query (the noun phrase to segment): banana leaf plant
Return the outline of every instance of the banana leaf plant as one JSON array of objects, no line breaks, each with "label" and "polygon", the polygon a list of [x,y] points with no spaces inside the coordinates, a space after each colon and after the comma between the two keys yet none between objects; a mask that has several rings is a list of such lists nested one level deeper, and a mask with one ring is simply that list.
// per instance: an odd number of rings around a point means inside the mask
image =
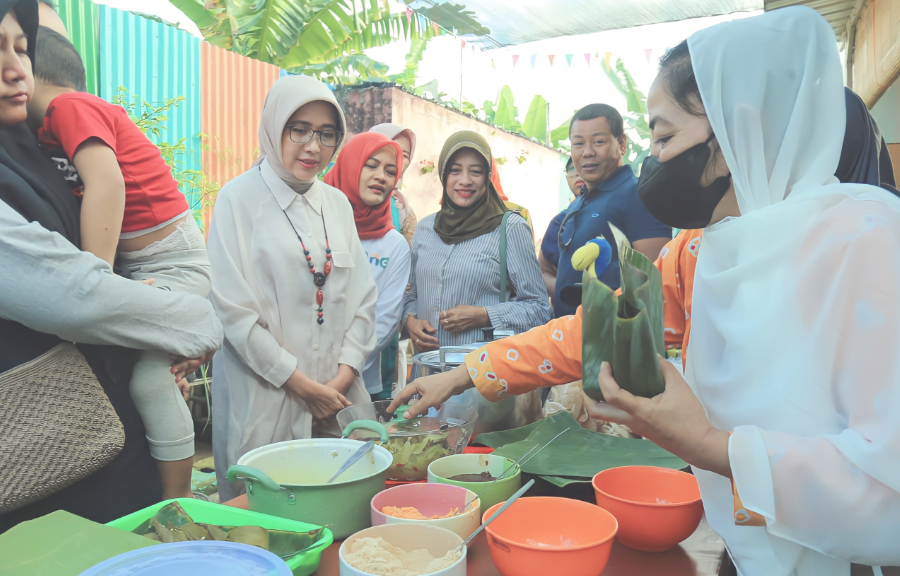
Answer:
[{"label": "banana leaf plant", "polygon": [[617,59],[615,66],[604,64],[604,69],[611,84],[625,97],[627,106],[627,114],[622,115],[626,126],[626,132],[629,136],[626,147],[625,162],[631,165],[637,174],[643,161],[651,150],[643,147],[642,142],[650,140],[650,130],[647,118],[648,111],[646,103],[646,97],[620,59]]},{"label": "banana leaf plant", "polygon": [[419,14],[391,13],[388,0],[169,0],[198,26],[205,39],[215,45],[264,62],[271,63],[293,72],[304,72],[304,67],[311,65],[347,66],[351,69],[360,63],[340,60],[346,56],[359,55],[366,49],[384,45],[403,39],[427,39],[436,35],[431,22]]},{"label": "banana leaf plant", "polygon": [[664,340],[662,285],[660,272],[650,260],[629,246],[621,245],[619,249],[622,292],[621,297],[590,273],[590,267],[585,272],[583,280],[583,389],[588,396],[599,401],[604,400],[598,381],[601,363],[605,361],[611,364],[614,377],[619,386],[635,395],[650,398],[664,391],[664,383],[657,356],[665,353]]}]

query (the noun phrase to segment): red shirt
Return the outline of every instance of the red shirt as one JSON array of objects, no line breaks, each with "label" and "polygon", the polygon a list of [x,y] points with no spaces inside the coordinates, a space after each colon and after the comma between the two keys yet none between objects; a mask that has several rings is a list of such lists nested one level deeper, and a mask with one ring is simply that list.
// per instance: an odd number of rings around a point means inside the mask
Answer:
[{"label": "red shirt", "polygon": [[[167,222],[188,211],[189,207],[159,150],[130,119],[124,109],[91,94],[74,92],[63,94],[53,99],[47,109],[43,126],[38,132],[38,138],[42,145],[51,155],[66,178],[76,187],[80,185],[80,181],[71,162],[79,146],[90,138],[97,138],[112,149],[115,154],[125,182],[126,198],[122,229],[122,234],[151,229]],[[55,157],[63,154],[65,158]]]}]

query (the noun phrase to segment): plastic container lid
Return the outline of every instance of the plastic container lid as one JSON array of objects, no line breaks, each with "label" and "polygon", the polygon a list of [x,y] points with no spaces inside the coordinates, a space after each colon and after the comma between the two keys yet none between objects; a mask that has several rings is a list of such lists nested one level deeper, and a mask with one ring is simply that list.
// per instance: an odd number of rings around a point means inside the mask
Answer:
[{"label": "plastic container lid", "polygon": [[238,543],[215,541],[191,541],[187,542],[166,543],[121,554],[105,561],[83,572],[80,576],[157,576],[161,574],[168,576],[291,576],[292,572],[285,562],[272,553],[257,547]]}]

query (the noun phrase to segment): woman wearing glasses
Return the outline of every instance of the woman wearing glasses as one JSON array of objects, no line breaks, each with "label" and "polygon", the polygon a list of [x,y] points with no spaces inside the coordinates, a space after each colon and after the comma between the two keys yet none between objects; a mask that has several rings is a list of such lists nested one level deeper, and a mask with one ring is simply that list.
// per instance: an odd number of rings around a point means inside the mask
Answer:
[{"label": "woman wearing glasses", "polygon": [[[439,176],[443,184],[441,211],[422,220],[417,227],[412,246],[412,272],[404,306],[404,325],[418,352],[435,350],[440,346],[469,344],[483,340],[482,327],[523,332],[550,320],[551,314],[532,242],[531,231],[523,218],[513,212],[507,217],[506,232],[507,269],[502,273],[500,261],[501,224],[507,209],[491,181],[491,150],[486,140],[477,133],[465,131],[452,135],[444,145],[439,161]],[[501,273],[506,276],[506,292],[501,293]]]},{"label": "woman wearing glasses", "polygon": [[220,496],[224,501],[243,492],[243,485],[226,482],[225,473],[245,452],[271,443],[332,433],[333,416],[346,405],[370,401],[360,374],[375,345],[375,306],[377,292],[368,261],[357,234],[352,207],[342,192],[317,180],[317,175],[329,164],[345,133],[344,115],[331,91],[321,82],[305,76],[288,76],[276,81],[266,98],[259,130],[261,158],[252,168],[226,185],[218,196],[210,231],[208,248],[212,267],[212,301],[225,329],[225,345],[214,359],[213,442]]}]

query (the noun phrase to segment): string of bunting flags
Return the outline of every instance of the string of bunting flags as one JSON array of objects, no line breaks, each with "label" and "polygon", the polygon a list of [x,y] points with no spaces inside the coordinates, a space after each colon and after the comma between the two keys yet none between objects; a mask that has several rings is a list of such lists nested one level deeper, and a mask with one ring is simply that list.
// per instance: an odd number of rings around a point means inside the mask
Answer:
[{"label": "string of bunting flags", "polygon": [[[429,21],[432,27],[436,36],[453,36],[459,39],[461,49],[464,50],[468,46],[472,52],[476,51],[485,52],[482,48],[457,36],[451,31],[444,28],[434,21]],[[593,62],[597,62],[600,57],[600,52],[595,53],[585,52],[583,57],[587,65],[591,66]],[[603,62],[605,67],[609,69],[612,52],[605,52],[603,55]],[[530,67],[533,69],[537,65],[539,54],[530,54],[529,59]],[[563,54],[567,67],[572,67],[575,54]],[[650,63],[654,50],[653,48],[648,48],[644,50],[646,61]],[[555,66],[557,56],[555,53],[546,55],[551,67]],[[518,54],[511,54],[512,66],[516,67],[522,55]],[[407,8],[406,13],[407,18],[410,22],[415,14],[412,9]],[[496,70],[497,66],[496,58],[492,58],[492,65]]]},{"label": "string of bunting flags", "polygon": [[[600,58],[601,53],[588,53],[583,54],[584,60],[589,67]],[[602,61],[605,67],[609,67],[612,56],[612,52],[604,52]],[[572,67],[575,54],[564,54],[565,65],[570,68]],[[531,54],[529,57],[530,67],[534,69],[538,62],[539,55]],[[511,54],[512,67],[516,68],[522,55],[516,54]],[[649,64],[655,49],[649,48],[644,50],[645,58]],[[555,66],[557,59],[557,55],[553,54],[546,55],[546,56],[551,67]],[[498,66],[495,58],[494,67]]]}]

